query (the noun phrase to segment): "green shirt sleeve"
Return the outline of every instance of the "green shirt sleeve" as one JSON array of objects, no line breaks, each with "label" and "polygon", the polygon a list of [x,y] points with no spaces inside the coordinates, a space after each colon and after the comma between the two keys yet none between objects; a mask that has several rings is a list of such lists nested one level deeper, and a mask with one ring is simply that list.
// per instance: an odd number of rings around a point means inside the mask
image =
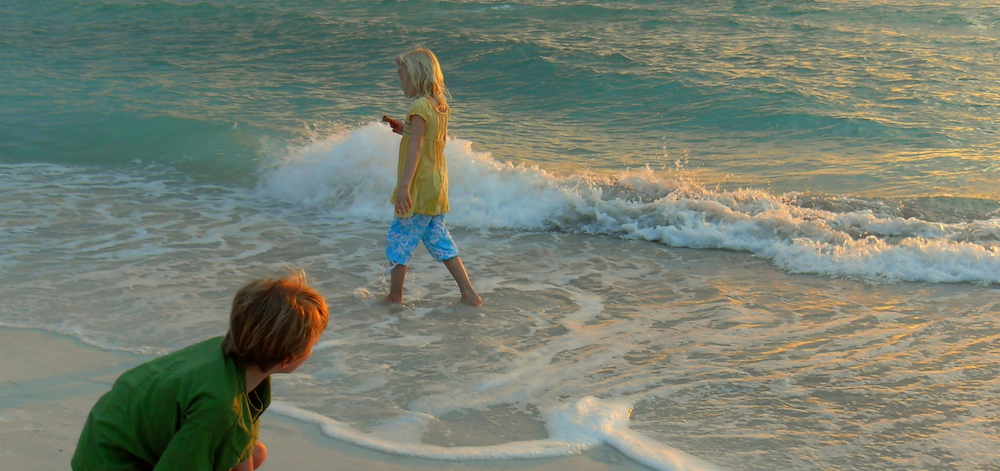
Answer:
[{"label": "green shirt sleeve", "polygon": [[218,434],[193,422],[186,422],[173,437],[153,468],[156,471],[201,471],[228,470],[240,462],[239,456],[226,449],[221,449],[222,441]]}]

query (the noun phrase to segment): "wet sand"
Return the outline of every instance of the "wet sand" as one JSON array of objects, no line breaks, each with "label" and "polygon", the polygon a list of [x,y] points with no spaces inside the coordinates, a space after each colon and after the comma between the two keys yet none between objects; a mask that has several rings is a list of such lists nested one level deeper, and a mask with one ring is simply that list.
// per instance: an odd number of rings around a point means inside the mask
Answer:
[{"label": "wet sand", "polygon": [[[0,362],[0,461],[3,469],[22,470],[66,470],[90,408],[122,372],[152,357],[102,350],[84,344],[73,338],[46,332],[24,329],[0,328],[0,349],[5,361]],[[571,469],[575,471],[640,471],[648,469],[630,460],[609,447],[601,446],[575,456],[529,460],[483,461],[438,461],[392,455],[366,449],[328,438],[320,433],[318,427],[268,412],[262,418],[261,441],[268,447],[269,457],[261,469],[406,471],[438,469],[486,470],[505,469],[540,471]]]}]

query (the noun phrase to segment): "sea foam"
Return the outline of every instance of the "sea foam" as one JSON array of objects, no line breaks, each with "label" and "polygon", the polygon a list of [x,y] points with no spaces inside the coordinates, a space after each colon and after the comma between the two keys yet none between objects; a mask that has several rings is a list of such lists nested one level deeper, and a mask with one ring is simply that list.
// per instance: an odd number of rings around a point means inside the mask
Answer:
[{"label": "sea foam", "polygon": [[[664,471],[693,471],[718,469],[712,465],[652,439],[628,428],[631,406],[627,401],[603,400],[587,396],[545,415],[550,438],[541,440],[520,441],[490,446],[460,446],[448,447],[419,443],[418,439],[429,421],[434,420],[433,416],[410,412],[392,420],[381,432],[369,433],[362,432],[346,424],[284,402],[272,402],[270,410],[290,418],[317,425],[329,437],[371,449],[404,456],[451,461],[528,459],[565,456],[579,453],[601,444],[610,445],[632,459],[653,469]],[[401,440],[401,431],[410,438]]]},{"label": "sea foam", "polygon": [[[651,241],[675,247],[745,251],[767,259],[790,272],[838,276],[881,282],[910,281],[1000,283],[1000,220],[993,213],[972,221],[938,222],[876,210],[869,204],[841,205],[837,210],[821,209],[820,196],[795,193],[777,195],[758,189],[710,189],[698,183],[691,173],[678,168],[670,172],[655,172],[647,168],[607,176],[590,173],[556,174],[537,167],[498,161],[487,152],[475,152],[470,141],[452,138],[446,148],[451,187],[449,223],[469,228],[585,233]],[[261,187],[267,194],[286,202],[372,220],[385,220],[392,216],[388,200],[394,186],[398,139],[385,124],[374,123],[293,149],[264,175]],[[799,199],[809,199],[809,205],[799,205]]]}]

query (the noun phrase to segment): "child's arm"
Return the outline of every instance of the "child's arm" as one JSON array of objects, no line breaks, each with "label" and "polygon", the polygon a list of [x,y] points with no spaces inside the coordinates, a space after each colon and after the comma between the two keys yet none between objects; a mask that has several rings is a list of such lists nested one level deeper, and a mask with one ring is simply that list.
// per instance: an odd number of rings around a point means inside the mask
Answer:
[{"label": "child's arm", "polygon": [[387,116],[383,116],[382,121],[389,124],[393,132],[399,134],[403,134],[404,122],[403,120],[399,120],[391,118]]},{"label": "child's arm", "polygon": [[409,147],[407,150],[403,171],[396,190],[396,202],[395,211],[397,216],[404,216],[409,213],[412,207],[412,203],[409,190],[415,171],[422,143],[423,134],[426,127],[426,123],[424,119],[418,115],[412,115],[411,118]]}]

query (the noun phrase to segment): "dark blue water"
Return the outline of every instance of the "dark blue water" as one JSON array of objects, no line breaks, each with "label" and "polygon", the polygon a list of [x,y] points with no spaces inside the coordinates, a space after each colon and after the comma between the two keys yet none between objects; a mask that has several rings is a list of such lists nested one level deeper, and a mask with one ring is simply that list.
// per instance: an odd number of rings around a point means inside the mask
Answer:
[{"label": "dark blue water", "polygon": [[401,107],[391,59],[400,51],[420,44],[440,55],[456,109],[453,132],[500,159],[556,168],[613,172],[648,165],[658,170],[680,158],[706,183],[872,196],[957,196],[995,199],[998,97],[996,9],[976,4],[961,6],[916,2],[865,3],[779,2],[523,2],[213,2],[15,2],[4,4],[2,141],[1,159],[19,161],[126,164],[133,161],[192,161],[210,168],[232,165],[246,172],[246,162],[267,153],[259,139],[288,143],[369,122]]}]

